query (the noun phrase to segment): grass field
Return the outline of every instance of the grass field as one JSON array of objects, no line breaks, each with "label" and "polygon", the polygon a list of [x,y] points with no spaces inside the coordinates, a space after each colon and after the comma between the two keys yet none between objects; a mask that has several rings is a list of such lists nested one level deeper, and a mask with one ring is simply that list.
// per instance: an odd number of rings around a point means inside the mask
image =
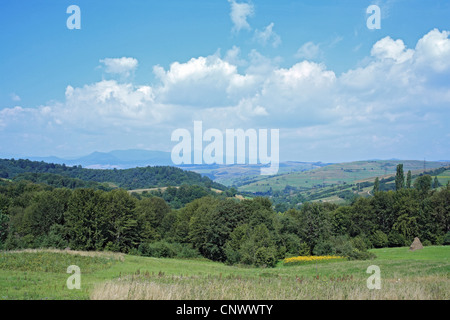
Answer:
[{"label": "grass field", "polygon": [[[253,299],[257,300],[312,299],[450,299],[450,246],[431,246],[411,253],[407,248],[389,248],[372,250],[377,256],[375,260],[361,261],[340,261],[294,266],[285,266],[280,262],[277,267],[268,269],[226,265],[206,260],[161,259],[111,253],[93,252],[81,252],[50,250],[31,250],[0,253],[0,299],[175,299],[188,300]],[[370,265],[378,265],[381,271],[381,290],[368,290],[366,283],[369,276],[366,271]],[[71,274],[66,273],[68,265],[78,265],[81,270],[81,289],[69,290],[65,284]]]},{"label": "grass field", "polygon": [[[284,189],[287,185],[303,189],[318,189],[333,185],[353,184],[357,182],[374,181],[376,177],[387,178],[396,174],[396,167],[399,163],[403,163],[405,173],[410,169],[414,175],[423,171],[423,161],[409,160],[400,161],[394,160],[374,160],[372,161],[360,161],[345,163],[334,164],[308,171],[287,173],[265,178],[258,181],[243,185],[238,188],[239,191],[250,192],[267,192],[271,187],[273,191],[279,191]],[[446,164],[442,162],[431,162],[426,162],[427,170],[438,168]],[[443,173],[442,182],[439,176],[441,184],[447,183],[446,177]]]}]

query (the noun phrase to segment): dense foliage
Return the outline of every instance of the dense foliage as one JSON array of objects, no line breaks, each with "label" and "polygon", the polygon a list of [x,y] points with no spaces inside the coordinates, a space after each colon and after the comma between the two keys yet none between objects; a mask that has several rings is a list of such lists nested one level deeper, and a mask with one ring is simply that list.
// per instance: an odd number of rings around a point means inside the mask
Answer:
[{"label": "dense foliage", "polygon": [[80,166],[70,166],[41,162],[20,159],[16,160],[0,159],[0,178],[5,178],[12,179],[21,174],[30,173],[47,173],[89,181],[93,181],[101,183],[109,182],[125,189],[136,189],[163,186],[178,186],[182,184],[194,184],[202,186],[225,190],[224,186],[213,181],[206,177],[202,177],[200,174],[168,166],[143,167],[128,169],[117,170],[103,169],[87,169]]},{"label": "dense foliage", "polygon": [[133,196],[139,199],[156,196],[164,199],[171,207],[171,208],[178,209],[193,201],[193,200],[208,196],[225,198],[226,197],[233,197],[236,195],[236,191],[232,188],[225,190],[227,191],[222,192],[219,190],[212,190],[206,187],[195,185],[191,185],[183,184],[182,186],[176,187],[159,188],[155,190],[147,190],[140,193],[132,192]]},{"label": "dense foliage", "polygon": [[[137,197],[122,189],[108,191],[90,188],[57,188],[24,180],[0,182],[0,248],[8,249],[44,247],[69,248],[80,250],[108,250],[162,257],[203,257],[232,264],[238,263],[259,266],[274,266],[277,261],[291,256],[320,255],[333,255],[356,259],[370,258],[367,248],[410,245],[414,237],[419,237],[424,244],[448,244],[450,240],[450,186],[437,190],[431,188],[432,178],[424,175],[416,179],[412,188],[402,188],[397,191],[376,191],[373,197],[355,199],[352,205],[343,206],[327,203],[303,203],[299,209],[291,209],[282,213],[274,210],[274,205],[268,198],[258,197],[251,200],[241,200],[208,194],[204,189],[192,186],[169,189],[170,193],[152,194]],[[176,207],[169,205],[177,198]]]}]

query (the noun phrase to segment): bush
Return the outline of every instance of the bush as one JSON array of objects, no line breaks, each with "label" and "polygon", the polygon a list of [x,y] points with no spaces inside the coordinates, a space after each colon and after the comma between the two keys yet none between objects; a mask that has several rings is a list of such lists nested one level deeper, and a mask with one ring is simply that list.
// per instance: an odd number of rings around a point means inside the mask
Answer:
[{"label": "bush", "polygon": [[[333,237],[328,241],[322,241],[317,244],[313,251],[314,255],[335,255],[339,256],[346,257],[350,260],[364,260],[376,258],[374,254],[367,251],[366,247],[365,242],[362,237],[359,238],[355,241],[355,239],[349,239],[348,236],[339,236],[337,237]],[[358,249],[354,244],[355,242],[357,243],[359,247]]]},{"label": "bush", "polygon": [[173,243],[172,245],[176,250],[176,257],[179,258],[184,258],[188,259],[193,258],[200,258],[201,256],[199,252],[195,249],[191,247],[191,246],[187,244]]},{"label": "bush", "polygon": [[171,243],[164,241],[158,241],[151,243],[142,243],[138,248],[138,253],[143,256],[161,258],[196,258],[200,257],[199,252],[186,244],[175,243]]},{"label": "bush", "polygon": [[450,231],[446,233],[443,240],[443,245],[450,245]]},{"label": "bush", "polygon": [[391,231],[388,236],[388,246],[391,247],[401,247],[409,244],[406,243],[406,238],[402,235],[395,231]]},{"label": "bush", "polygon": [[314,255],[323,256],[330,255],[334,255],[335,253],[335,251],[331,242],[327,241],[321,241],[314,247],[313,252]]},{"label": "bush", "polygon": [[273,247],[259,247],[255,253],[254,265],[260,267],[273,267],[275,266],[277,262],[276,253],[276,249]]},{"label": "bush", "polygon": [[241,258],[241,254],[240,254],[239,250],[237,250],[233,249],[229,242],[227,242],[224,247],[224,252],[227,259],[226,258],[226,263],[230,265],[236,264],[240,262]]},{"label": "bush", "polygon": [[360,235],[357,236],[351,239],[352,245],[357,249],[361,251],[365,251],[370,247],[372,247],[372,243],[366,238]]},{"label": "bush", "polygon": [[296,255],[300,250],[301,244],[302,244],[300,239],[297,235],[290,233],[289,234],[283,235],[283,242],[285,245],[286,253]]},{"label": "bush", "polygon": [[116,243],[111,242],[113,241],[109,241],[106,245],[104,249],[104,251],[116,252],[120,252],[120,246]]},{"label": "bush", "polygon": [[387,246],[389,242],[388,240],[388,236],[386,234],[379,230],[377,230],[371,237],[371,241],[374,247],[377,248],[382,248]]},{"label": "bush", "polygon": [[311,254],[311,250],[309,246],[306,242],[301,242],[299,250],[298,255],[303,256],[309,256]]},{"label": "bush", "polygon": [[347,255],[347,256],[349,260],[364,260],[375,259],[376,257],[377,256],[373,253],[368,251],[361,251],[355,248]]},{"label": "bush", "polygon": [[159,242],[149,243],[144,243],[139,246],[138,251],[144,256],[160,258],[171,258],[175,256],[176,252],[171,248],[170,244],[164,241],[157,241]]},{"label": "bush", "polygon": [[41,247],[61,249],[63,249],[69,246],[68,241],[64,238],[64,234],[66,234],[65,230],[63,226],[58,224],[53,224],[50,228],[48,235],[43,238],[41,243]]}]

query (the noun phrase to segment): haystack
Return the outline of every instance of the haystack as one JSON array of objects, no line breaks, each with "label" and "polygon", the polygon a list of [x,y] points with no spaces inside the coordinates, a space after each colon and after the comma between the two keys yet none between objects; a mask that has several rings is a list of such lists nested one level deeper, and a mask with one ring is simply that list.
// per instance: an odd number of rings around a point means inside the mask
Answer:
[{"label": "haystack", "polygon": [[418,237],[415,237],[415,238],[409,249],[409,250],[413,251],[423,249],[423,246],[421,242]]}]

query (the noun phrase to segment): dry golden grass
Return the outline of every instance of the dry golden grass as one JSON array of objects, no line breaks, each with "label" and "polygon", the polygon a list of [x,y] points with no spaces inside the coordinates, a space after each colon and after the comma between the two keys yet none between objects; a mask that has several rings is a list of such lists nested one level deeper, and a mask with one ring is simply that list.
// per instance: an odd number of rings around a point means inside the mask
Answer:
[{"label": "dry golden grass", "polygon": [[383,279],[381,289],[368,290],[365,279],[355,279],[351,278],[338,280],[325,279],[271,278],[249,278],[245,279],[237,278],[205,277],[174,277],[134,275],[96,285],[89,297],[94,300],[232,300],[236,299],[245,300],[422,300],[439,299],[448,300],[450,296],[450,278],[441,276],[432,276],[409,278],[404,280],[392,279]]},{"label": "dry golden grass", "polygon": [[68,250],[54,249],[24,249],[20,250],[16,250],[6,251],[9,253],[35,253],[39,252],[60,253],[65,253],[75,255],[91,257],[100,257],[111,258],[118,261],[124,261],[125,254],[123,253],[103,251],[84,251],[72,250],[66,249]]}]

